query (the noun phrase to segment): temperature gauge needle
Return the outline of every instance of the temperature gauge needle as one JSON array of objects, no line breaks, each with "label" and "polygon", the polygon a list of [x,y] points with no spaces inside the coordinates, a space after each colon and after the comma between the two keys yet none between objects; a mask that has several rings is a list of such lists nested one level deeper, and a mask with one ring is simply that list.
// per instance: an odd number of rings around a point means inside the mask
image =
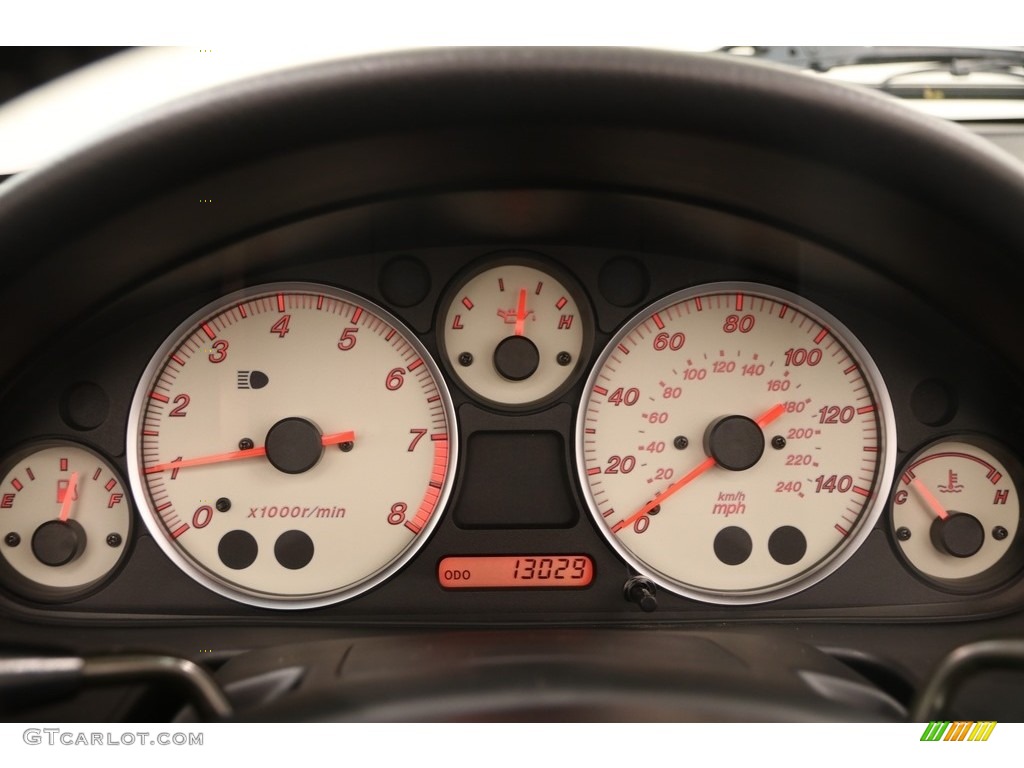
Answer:
[{"label": "temperature gauge needle", "polygon": [[[617,533],[651,511],[691,482],[717,464],[714,457],[708,456],[700,464],[653,499],[632,515],[612,527],[612,532]],[[778,403],[755,420],[756,424],[762,429],[774,421],[786,411],[783,403]]]},{"label": "temperature gauge needle", "polygon": [[70,476],[68,487],[65,490],[59,518],[59,522],[67,522],[72,509],[73,503],[77,490],[77,484],[79,475],[77,471]]},{"label": "temperature gauge needle", "polygon": [[918,478],[914,478],[911,483],[912,487],[916,490],[934,514],[941,519],[948,519],[949,515],[942,505],[928,489]]},{"label": "temperature gauge needle", "polygon": [[520,290],[516,315],[515,335],[520,336],[524,335],[525,329],[525,321],[527,314],[526,310],[527,290],[524,288]]},{"label": "temperature gauge needle", "polygon": [[[151,474],[164,471],[246,459],[266,455],[267,451],[265,445],[253,448],[187,459],[181,459],[151,466],[145,469],[145,474]],[[321,445],[326,446],[355,441],[355,432],[350,430],[324,435],[321,439]]]}]

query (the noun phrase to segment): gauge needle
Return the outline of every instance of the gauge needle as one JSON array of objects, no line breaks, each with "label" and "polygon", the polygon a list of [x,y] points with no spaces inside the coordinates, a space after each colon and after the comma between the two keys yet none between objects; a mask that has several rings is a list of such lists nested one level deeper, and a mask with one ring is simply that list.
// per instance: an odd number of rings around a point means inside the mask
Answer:
[{"label": "gauge needle", "polygon": [[[652,510],[716,464],[715,458],[708,456],[696,467],[629,517],[612,527],[612,532],[616,533],[634,522]],[[762,429],[777,419],[785,410],[784,403],[778,403],[755,420],[756,424]]]},{"label": "gauge needle", "polygon": [[[259,446],[254,448],[173,461],[151,466],[145,469],[145,474],[151,474],[164,471],[246,459],[266,455],[266,446]],[[355,442],[355,432],[350,430],[321,436],[321,445],[326,446],[348,442]]]},{"label": "gauge needle", "polygon": [[524,335],[525,330],[526,308],[527,290],[524,288],[520,290],[516,315],[515,335],[520,336]]},{"label": "gauge needle", "polygon": [[933,512],[941,519],[945,520],[949,517],[948,513],[942,505],[921,481],[915,477],[910,484],[920,495]]},{"label": "gauge needle", "polygon": [[68,486],[65,490],[59,518],[59,522],[67,522],[72,508],[74,499],[77,489],[78,473],[76,470],[70,477]]}]

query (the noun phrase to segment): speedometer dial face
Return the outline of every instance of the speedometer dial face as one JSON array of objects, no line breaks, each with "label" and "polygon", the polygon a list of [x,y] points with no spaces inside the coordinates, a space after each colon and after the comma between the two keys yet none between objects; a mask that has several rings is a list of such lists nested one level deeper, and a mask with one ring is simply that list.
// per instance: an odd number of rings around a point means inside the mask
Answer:
[{"label": "speedometer dial face", "polygon": [[804,589],[838,568],[867,536],[880,513],[896,461],[892,407],[879,373],[863,347],[836,319],[792,293],[757,284],[722,283],[702,286],[671,295],[630,320],[607,345],[589,379],[579,411],[576,440],[579,475],[590,510],[603,534],[626,561],[661,586],[686,596],[715,603],[754,603],[780,598]]},{"label": "speedometer dial face", "polygon": [[428,352],[398,320],[363,298],[322,285],[280,284],[235,293],[199,311],[173,333],[148,366],[134,398],[128,441],[131,484],[146,522],[159,545],[181,569],[210,589],[242,602],[268,607],[300,608],[331,603],[357,595],[387,578],[408,561],[434,528],[450,492],[457,442],[450,396]]}]

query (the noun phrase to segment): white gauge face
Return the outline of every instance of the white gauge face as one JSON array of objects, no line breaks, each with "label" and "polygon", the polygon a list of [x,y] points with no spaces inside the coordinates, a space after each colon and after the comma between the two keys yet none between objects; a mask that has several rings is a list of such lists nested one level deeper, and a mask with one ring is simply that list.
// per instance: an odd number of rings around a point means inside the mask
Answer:
[{"label": "white gauge face", "polygon": [[11,580],[11,587],[33,598],[59,600],[77,596],[112,572],[126,552],[131,526],[131,511],[126,491],[116,471],[101,457],[86,447],[74,443],[60,442],[36,446],[6,466],[0,485],[0,555],[18,576]]},{"label": "white gauge face", "polygon": [[454,293],[443,319],[443,344],[449,367],[469,391],[498,405],[518,406],[535,403],[558,392],[580,368],[589,317],[583,316],[572,291],[548,271],[526,265],[510,263],[489,268],[469,280]]},{"label": "white gauge face", "polygon": [[327,286],[283,283],[233,294],[198,312],[177,330],[154,357],[135,395],[129,437],[130,477],[146,522],[165,552],[192,577],[221,594],[259,606],[293,608],[326,604],[351,597],[383,581],[411,558],[436,524],[450,493],[457,441],[450,397],[428,352],[394,317],[364,299]]},{"label": "white gauge face", "polygon": [[953,583],[988,574],[1007,559],[1015,546],[1020,520],[1020,499],[1012,475],[998,458],[975,444],[957,440],[945,440],[929,446],[912,458],[899,477],[892,505],[892,522],[897,543],[905,557],[918,571],[930,578]]},{"label": "white gauge face", "polygon": [[758,284],[725,283],[699,287],[672,295],[632,319],[612,338],[589,379],[579,411],[577,433],[578,468],[587,501],[600,530],[628,563],[660,585],[686,596],[717,603],[754,603],[783,597],[813,584],[842,564],[865,539],[881,510],[894,467],[894,424],[890,402],[879,374],[864,349],[836,319],[793,294]]}]

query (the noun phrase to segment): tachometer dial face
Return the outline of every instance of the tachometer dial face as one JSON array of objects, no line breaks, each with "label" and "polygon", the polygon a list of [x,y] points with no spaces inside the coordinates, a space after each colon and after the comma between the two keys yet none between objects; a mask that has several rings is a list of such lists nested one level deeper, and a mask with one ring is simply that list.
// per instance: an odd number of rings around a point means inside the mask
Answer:
[{"label": "tachometer dial face", "polygon": [[197,312],[177,329],[153,358],[135,395],[128,439],[130,479],[145,520],[162,549],[188,574],[217,593],[254,605],[292,609],[327,604],[355,596],[386,579],[411,558],[435,526],[449,495],[456,458],[456,430],[450,397],[428,351],[398,320],[367,300],[331,287],[300,283],[264,286],[230,295]]},{"label": "tachometer dial face", "polygon": [[780,598],[810,586],[840,566],[867,536],[882,508],[894,465],[894,422],[889,398],[877,369],[861,345],[835,318],[794,294],[759,284],[719,283],[675,293],[631,319],[610,341],[590,376],[579,410],[577,432],[578,469],[587,502],[600,530],[628,563],[660,585],[685,596],[716,603],[754,603]]},{"label": "tachometer dial face", "polygon": [[529,406],[548,399],[563,390],[580,371],[589,349],[591,334],[590,314],[568,277],[557,278],[550,267],[515,261],[490,267],[474,275],[451,291],[440,320],[442,349],[450,370],[467,389],[492,404],[511,407]]},{"label": "tachometer dial face", "polygon": [[899,476],[892,502],[892,522],[894,537],[900,550],[909,563],[926,578],[954,588],[977,589],[992,586],[1020,568],[1020,497],[1014,477],[1017,470],[1008,453],[992,445],[992,450],[1005,455],[1006,462],[980,446],[977,438],[962,437],[943,440],[932,444],[913,455]]},{"label": "tachometer dial face", "polygon": [[111,574],[125,554],[130,538],[132,516],[128,497],[118,472],[100,455],[80,444],[63,441],[54,441],[32,445],[11,457],[0,468],[0,573],[14,590],[36,600],[65,600],[77,597],[90,590]]}]

